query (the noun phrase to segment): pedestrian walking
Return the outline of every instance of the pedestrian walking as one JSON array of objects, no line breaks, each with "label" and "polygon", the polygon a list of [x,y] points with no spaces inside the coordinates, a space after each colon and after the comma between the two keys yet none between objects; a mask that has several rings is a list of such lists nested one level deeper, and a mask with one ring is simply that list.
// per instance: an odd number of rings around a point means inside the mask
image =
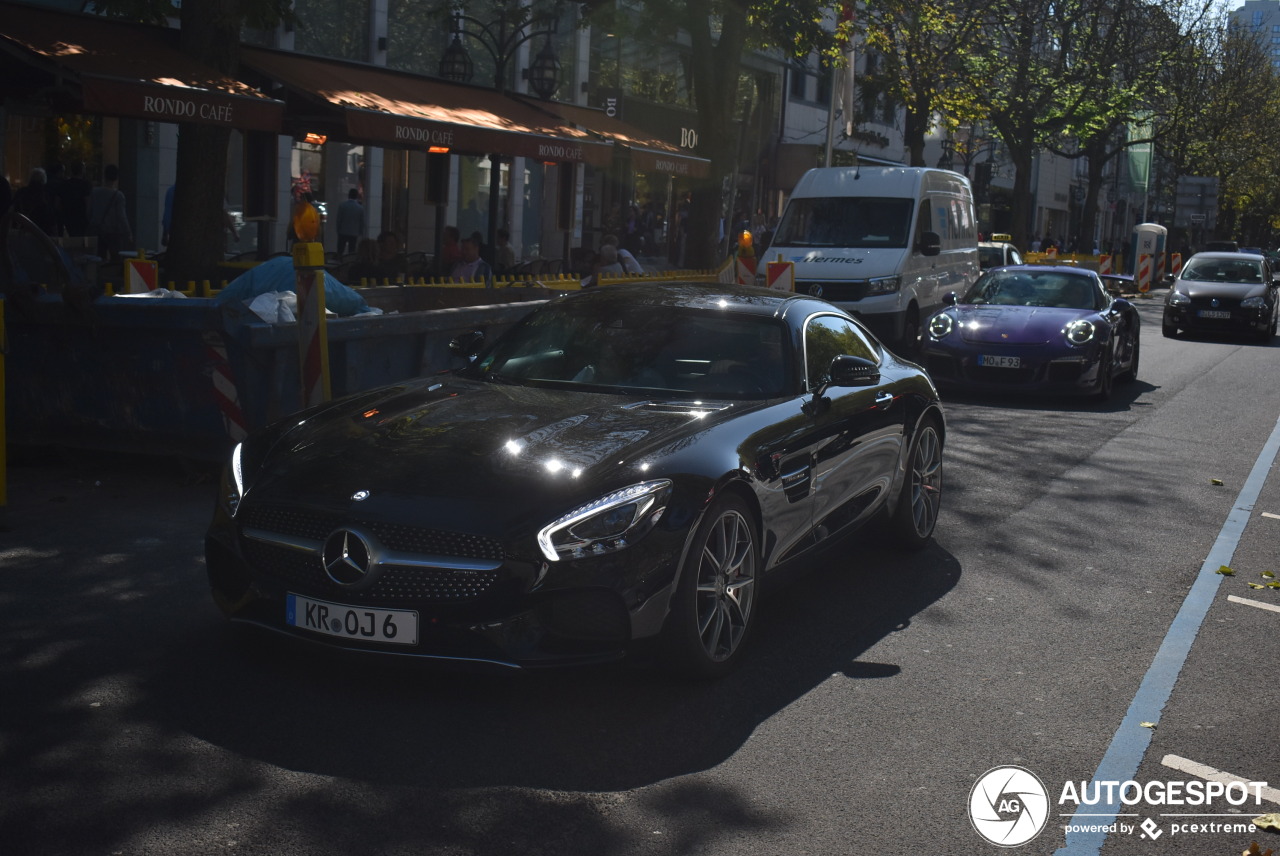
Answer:
[{"label": "pedestrian walking", "polygon": [[133,236],[126,208],[125,195],[118,189],[119,171],[118,166],[110,163],[104,167],[102,185],[93,189],[90,199],[90,222],[92,233],[98,237],[98,254],[108,261],[117,261],[122,250],[133,245]]}]

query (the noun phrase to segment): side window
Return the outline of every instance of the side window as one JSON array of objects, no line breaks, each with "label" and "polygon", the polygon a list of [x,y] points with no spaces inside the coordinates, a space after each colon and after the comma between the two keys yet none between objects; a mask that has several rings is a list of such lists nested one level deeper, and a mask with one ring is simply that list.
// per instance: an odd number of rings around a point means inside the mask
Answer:
[{"label": "side window", "polygon": [[875,350],[856,325],[846,319],[833,315],[818,315],[808,320],[805,330],[806,381],[809,389],[814,389],[827,378],[831,362],[836,356],[845,355],[859,356],[879,363],[879,357]]},{"label": "side window", "polygon": [[913,251],[918,253],[922,237],[925,232],[934,231],[932,220],[932,212],[928,198],[922,200],[919,206],[919,213]]}]

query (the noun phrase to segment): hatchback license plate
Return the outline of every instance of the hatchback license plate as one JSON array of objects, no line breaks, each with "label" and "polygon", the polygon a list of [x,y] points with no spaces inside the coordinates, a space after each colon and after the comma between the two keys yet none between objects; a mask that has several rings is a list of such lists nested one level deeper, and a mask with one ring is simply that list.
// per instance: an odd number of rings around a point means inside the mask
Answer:
[{"label": "hatchback license plate", "polygon": [[286,623],[290,626],[341,638],[401,645],[416,645],[418,640],[418,615],[417,611],[368,608],[322,601],[288,593],[286,605]]},{"label": "hatchback license plate", "polygon": [[1231,318],[1231,313],[1227,310],[1198,310],[1198,317],[1206,319],[1214,319],[1227,320]]},{"label": "hatchback license plate", "polygon": [[1019,356],[985,355],[978,356],[978,364],[985,367],[1008,368],[1017,369],[1021,367],[1021,361]]}]

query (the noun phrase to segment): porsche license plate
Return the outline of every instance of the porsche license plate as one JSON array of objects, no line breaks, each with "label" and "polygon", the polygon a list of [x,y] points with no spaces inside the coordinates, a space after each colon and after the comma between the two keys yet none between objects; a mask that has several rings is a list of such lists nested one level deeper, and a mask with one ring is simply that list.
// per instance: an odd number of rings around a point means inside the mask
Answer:
[{"label": "porsche license plate", "polygon": [[1231,316],[1230,310],[1199,310],[1197,314],[1199,318],[1210,319],[1230,320]]},{"label": "porsche license plate", "polygon": [[1019,356],[997,355],[980,355],[978,358],[978,364],[985,367],[1008,368],[1016,369],[1021,367],[1021,361]]},{"label": "porsche license plate", "polygon": [[286,604],[286,622],[289,626],[346,639],[405,645],[416,645],[418,641],[418,612],[409,610],[381,609],[346,605],[317,600],[289,593]]}]

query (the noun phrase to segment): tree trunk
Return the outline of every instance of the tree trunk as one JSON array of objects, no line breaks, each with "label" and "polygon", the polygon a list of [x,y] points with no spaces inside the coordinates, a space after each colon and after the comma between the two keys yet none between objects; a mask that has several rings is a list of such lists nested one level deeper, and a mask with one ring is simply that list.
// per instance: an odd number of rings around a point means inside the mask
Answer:
[{"label": "tree trunk", "polygon": [[1030,247],[1034,201],[1031,189],[1031,172],[1033,161],[1033,146],[1026,144],[1020,144],[1016,147],[1009,147],[1009,154],[1015,169],[1015,175],[1012,196],[1011,224],[1013,243],[1025,251]]},{"label": "tree trunk", "polygon": [[684,25],[692,37],[691,88],[698,113],[700,150],[710,158],[710,175],[706,182],[695,186],[689,215],[685,262],[686,266],[696,268],[715,268],[722,262],[720,235],[726,183],[737,172],[737,134],[733,120],[738,90],[738,76],[746,36],[745,15],[727,15],[720,19],[719,40],[713,40],[710,24],[713,19],[711,4],[705,0],[688,0]]},{"label": "tree trunk", "polygon": [[[179,129],[172,229],[166,255],[166,276],[181,286],[189,282],[215,278],[218,265],[225,258],[224,203],[230,128],[192,123],[181,123]],[[230,75],[237,73],[240,17],[237,0],[185,0],[182,5],[181,43],[184,52],[220,72]]]}]

